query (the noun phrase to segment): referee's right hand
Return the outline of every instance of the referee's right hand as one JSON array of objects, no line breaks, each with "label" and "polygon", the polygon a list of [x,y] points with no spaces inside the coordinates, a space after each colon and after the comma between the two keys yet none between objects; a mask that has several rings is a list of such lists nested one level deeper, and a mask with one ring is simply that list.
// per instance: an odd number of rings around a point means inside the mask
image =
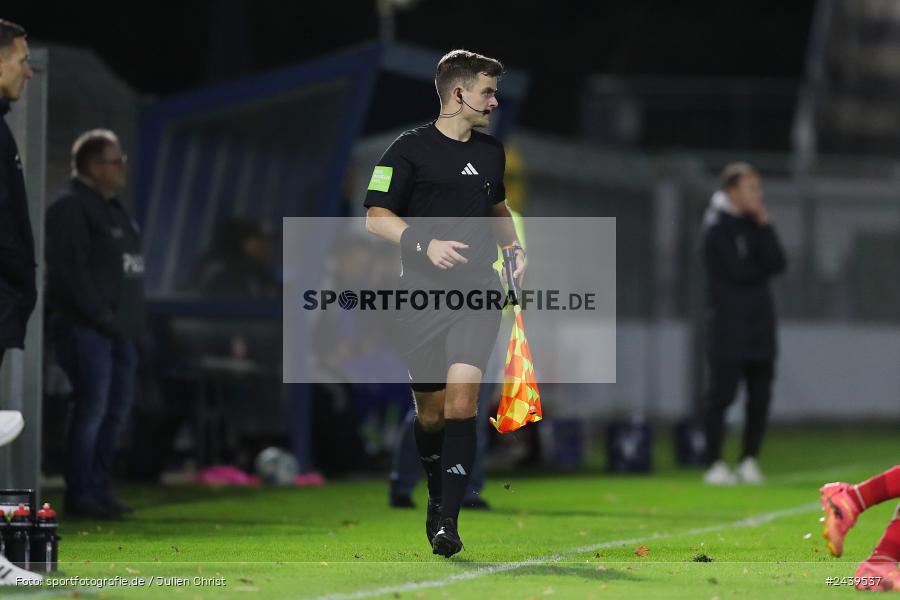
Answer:
[{"label": "referee's right hand", "polygon": [[467,249],[470,247],[463,243],[455,241],[446,241],[434,239],[429,244],[427,250],[427,255],[433,265],[443,270],[449,269],[459,263],[466,263],[469,261],[457,250]]}]

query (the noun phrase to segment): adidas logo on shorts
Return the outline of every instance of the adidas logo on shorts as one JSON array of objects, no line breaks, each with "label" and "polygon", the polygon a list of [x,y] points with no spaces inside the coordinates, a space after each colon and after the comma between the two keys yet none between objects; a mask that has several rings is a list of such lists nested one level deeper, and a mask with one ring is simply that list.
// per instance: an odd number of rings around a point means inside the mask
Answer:
[{"label": "adidas logo on shorts", "polygon": [[467,474],[465,470],[461,464],[456,465],[446,470],[449,473],[463,476]]}]

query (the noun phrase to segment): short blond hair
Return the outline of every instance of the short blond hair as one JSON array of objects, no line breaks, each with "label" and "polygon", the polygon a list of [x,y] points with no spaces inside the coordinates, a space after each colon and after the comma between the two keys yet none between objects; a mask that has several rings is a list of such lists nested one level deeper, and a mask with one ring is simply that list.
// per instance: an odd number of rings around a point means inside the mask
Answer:
[{"label": "short blond hair", "polygon": [[441,100],[445,100],[455,85],[460,82],[467,90],[481,72],[489,77],[501,77],[504,71],[504,67],[501,62],[496,59],[488,57],[463,49],[457,49],[449,52],[442,57],[438,63],[435,75],[435,83],[438,94]]}]

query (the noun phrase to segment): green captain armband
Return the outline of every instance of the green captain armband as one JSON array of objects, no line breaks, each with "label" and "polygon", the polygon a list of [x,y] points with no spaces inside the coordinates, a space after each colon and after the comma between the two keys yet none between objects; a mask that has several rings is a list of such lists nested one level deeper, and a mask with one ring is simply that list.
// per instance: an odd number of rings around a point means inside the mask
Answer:
[{"label": "green captain armband", "polygon": [[368,190],[373,190],[383,192],[388,192],[393,174],[393,167],[381,166],[375,166],[368,188]]}]

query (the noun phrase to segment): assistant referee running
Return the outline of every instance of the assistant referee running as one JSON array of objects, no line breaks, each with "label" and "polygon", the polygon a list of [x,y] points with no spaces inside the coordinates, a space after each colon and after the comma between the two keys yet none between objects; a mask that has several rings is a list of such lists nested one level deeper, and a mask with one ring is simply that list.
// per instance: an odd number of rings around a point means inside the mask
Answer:
[{"label": "assistant referee running", "polygon": [[[491,112],[498,107],[497,86],[504,69],[500,61],[464,50],[454,50],[445,55],[437,65],[435,83],[442,110],[435,121],[403,133],[393,142],[375,167],[365,201],[368,231],[401,246],[401,289],[502,290],[498,274],[491,267],[497,256],[497,244],[520,246],[505,199],[504,183],[505,155],[502,144],[492,136],[473,130],[489,126]],[[500,310],[435,310],[406,311],[397,318],[401,346],[406,358],[416,410],[414,429],[420,460],[427,474],[429,498],[426,517],[426,534],[435,554],[451,557],[463,548],[456,523],[476,451],[476,405],[479,386],[499,329]],[[526,268],[523,249],[517,253],[515,276],[520,282]]]}]

